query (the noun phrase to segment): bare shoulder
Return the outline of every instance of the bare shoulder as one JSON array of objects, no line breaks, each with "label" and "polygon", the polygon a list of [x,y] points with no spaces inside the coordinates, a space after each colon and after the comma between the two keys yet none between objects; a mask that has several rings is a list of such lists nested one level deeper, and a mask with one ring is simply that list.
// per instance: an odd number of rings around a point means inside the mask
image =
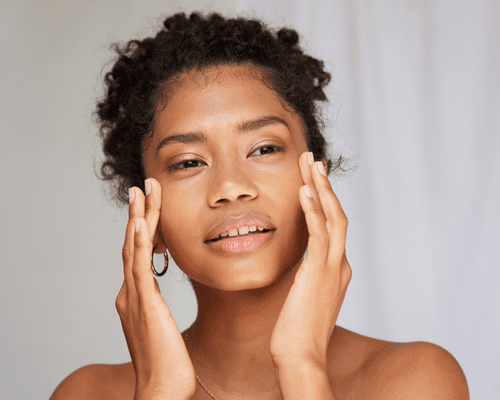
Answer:
[{"label": "bare shoulder", "polygon": [[469,399],[468,387],[465,376],[459,364],[451,354],[440,346],[425,342],[399,343],[377,340],[339,328],[343,330],[340,335],[344,341],[344,348],[350,348],[357,355],[357,363],[353,366],[347,379],[349,391],[344,398],[351,398],[350,394],[356,393],[355,398],[378,399],[443,399],[464,400]]},{"label": "bare shoulder", "polygon": [[114,365],[98,364],[88,365],[78,369],[64,379],[54,392],[50,399],[55,400],[65,399],[66,400],[77,399],[81,400],[90,399],[133,399],[135,388],[135,374],[131,362],[124,364]]},{"label": "bare shoulder", "polygon": [[372,356],[367,368],[372,374],[378,378],[373,381],[381,398],[430,399],[450,399],[464,400],[469,399],[468,388],[464,373],[455,358],[447,351],[441,347],[427,342],[395,343],[388,342],[381,350]]}]

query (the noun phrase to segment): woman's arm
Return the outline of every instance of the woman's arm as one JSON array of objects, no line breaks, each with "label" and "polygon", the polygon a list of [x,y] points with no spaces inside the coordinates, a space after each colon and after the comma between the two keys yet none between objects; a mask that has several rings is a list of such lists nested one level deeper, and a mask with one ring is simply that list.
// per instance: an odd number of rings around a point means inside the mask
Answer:
[{"label": "woman's arm", "polygon": [[152,178],[145,181],[146,195],[137,187],[130,188],[129,217],[122,254],[124,267],[124,282],[116,300],[116,307],[119,314],[135,372],[136,387],[135,400],[149,400],[170,398],[182,400],[191,398],[196,388],[195,372],[183,339],[167,305],[161,295],[158,284],[151,272],[151,258],[153,251],[153,242],[160,214],[161,204],[161,187],[158,181]]},{"label": "woman's arm", "polygon": [[328,377],[327,370],[324,366],[312,360],[289,359],[282,362],[275,362],[275,367],[277,379],[279,384],[283,399],[289,400],[300,399],[314,399],[335,400]]},{"label": "woman's arm", "polygon": [[298,267],[295,278],[276,323],[272,336],[270,350],[276,369],[281,391],[285,400],[311,398],[334,399],[328,380],[327,351],[352,273],[345,254],[347,219],[337,198],[327,178],[322,162],[314,162],[312,153],[302,153],[299,162],[302,177],[305,184],[300,190],[299,199],[305,215],[309,236],[306,256]]}]

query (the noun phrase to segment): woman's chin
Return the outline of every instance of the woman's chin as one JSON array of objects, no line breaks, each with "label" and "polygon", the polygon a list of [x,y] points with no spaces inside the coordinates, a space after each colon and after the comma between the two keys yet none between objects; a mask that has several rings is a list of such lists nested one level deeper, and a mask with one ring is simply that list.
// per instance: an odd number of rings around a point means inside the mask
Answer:
[{"label": "woman's chin", "polygon": [[279,284],[288,274],[294,267],[277,267],[273,268],[268,265],[265,266],[248,268],[233,266],[230,271],[227,270],[222,273],[216,275],[212,273],[208,275],[200,276],[192,276],[191,279],[205,286],[218,290],[232,292],[254,290],[261,290]]}]

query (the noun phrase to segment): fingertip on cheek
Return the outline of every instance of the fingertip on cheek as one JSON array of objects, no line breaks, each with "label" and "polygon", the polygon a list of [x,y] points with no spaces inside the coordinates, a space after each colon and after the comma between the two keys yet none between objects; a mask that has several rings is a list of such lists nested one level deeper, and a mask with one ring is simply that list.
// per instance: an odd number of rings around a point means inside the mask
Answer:
[{"label": "fingertip on cheek", "polygon": [[312,152],[308,152],[308,162],[310,166],[312,166],[314,162],[314,156]]},{"label": "fingertip on cheek", "polygon": [[302,191],[304,195],[305,196],[309,198],[312,198],[312,193],[308,185],[304,185],[302,188]]}]

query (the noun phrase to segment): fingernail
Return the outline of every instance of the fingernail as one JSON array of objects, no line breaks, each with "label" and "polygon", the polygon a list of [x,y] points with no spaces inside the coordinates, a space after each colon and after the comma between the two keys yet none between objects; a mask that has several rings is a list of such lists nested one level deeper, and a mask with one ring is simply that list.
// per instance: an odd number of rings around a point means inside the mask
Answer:
[{"label": "fingernail", "polygon": [[137,218],[134,219],[135,225],[135,231],[138,232],[140,231],[140,223]]},{"label": "fingernail", "polygon": [[135,197],[135,193],[133,188],[129,188],[129,202],[130,204],[134,201]]},{"label": "fingernail", "polygon": [[325,176],[326,176],[326,172],[324,166],[322,162],[316,162],[317,168],[320,173]]},{"label": "fingernail", "polygon": [[150,194],[151,190],[151,184],[146,178],[145,183],[146,196]]},{"label": "fingernail", "polygon": [[314,162],[314,157],[312,152],[308,152],[308,159],[309,165],[311,165],[312,166]]},{"label": "fingernail", "polygon": [[305,195],[310,198],[312,197],[312,195],[310,189],[308,185],[305,185],[303,190]]}]

